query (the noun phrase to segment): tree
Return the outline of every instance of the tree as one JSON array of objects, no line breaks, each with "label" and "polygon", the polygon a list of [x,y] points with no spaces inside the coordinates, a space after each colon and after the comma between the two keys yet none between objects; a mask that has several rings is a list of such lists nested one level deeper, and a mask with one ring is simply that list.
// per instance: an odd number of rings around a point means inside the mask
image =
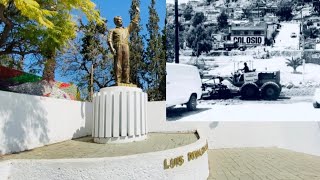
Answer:
[{"label": "tree", "polygon": [[[113,65],[112,56],[109,52],[105,39],[108,32],[106,26],[98,24],[94,22],[90,21],[85,25],[81,20],[79,29],[78,38],[76,38],[67,50],[58,58],[59,66],[64,76],[67,76],[71,78],[79,88],[81,90],[82,98],[89,100],[91,100],[90,92],[92,87],[94,91],[99,91],[101,88],[109,86],[114,83],[113,74]],[[93,76],[93,84],[91,84],[91,76]],[[95,67],[93,73],[92,71],[91,66]]]},{"label": "tree", "polygon": [[21,56],[23,58],[27,55],[32,54],[41,55],[45,61],[44,78],[53,79],[55,66],[55,56],[57,51],[62,49],[67,43],[71,39],[75,37],[76,29],[76,23],[72,20],[71,11],[77,9],[85,13],[88,19],[96,21],[99,23],[103,22],[98,11],[95,10],[95,4],[88,0],[78,1],[70,0],[60,1],[58,2],[54,0],[40,1],[31,0],[27,1],[17,0],[4,0],[0,2],[0,55],[5,55],[12,54]]},{"label": "tree", "polygon": [[183,18],[184,16],[185,20],[189,21],[187,20],[191,20],[192,16],[193,10],[192,6],[189,4],[188,4],[183,13]]},{"label": "tree", "polygon": [[160,67],[163,68],[161,72],[160,80],[159,85],[159,89],[160,95],[158,100],[166,100],[166,63],[167,53],[166,55],[167,49],[166,44],[167,38],[166,33],[166,29],[165,27],[162,31],[162,37],[161,35],[162,44],[161,42],[162,48],[161,59],[160,63]]},{"label": "tree", "polygon": [[194,53],[197,57],[201,55],[202,52],[204,52],[208,53],[212,48],[212,44],[214,41],[211,35],[214,29],[212,28],[205,28],[204,25],[199,24],[196,28],[190,29],[192,30],[188,33],[187,40],[188,46],[192,48],[193,50],[193,55]]},{"label": "tree", "polygon": [[313,5],[314,11],[318,13],[319,16],[320,14],[320,1],[318,0],[314,1],[313,0]]},{"label": "tree", "polygon": [[217,0],[206,0],[206,1],[208,5]]},{"label": "tree", "polygon": [[0,59],[0,66],[3,66],[19,70],[23,70],[23,65],[21,59],[21,58],[17,60],[14,56],[15,55],[2,55]]},{"label": "tree", "polygon": [[217,18],[218,23],[218,27],[220,30],[224,29],[228,27],[228,18],[227,14],[223,11]]},{"label": "tree", "polygon": [[316,27],[312,27],[308,29],[304,29],[303,34],[304,32],[304,37],[307,38],[311,38],[313,39],[318,37],[320,32],[319,31]]},{"label": "tree", "polygon": [[154,101],[161,100],[165,100],[165,93],[159,89],[161,89],[162,82],[165,75],[165,48],[163,47],[162,38],[159,32],[159,24],[158,26],[159,19],[158,15],[155,9],[155,0],[151,0],[151,4],[149,7],[149,18],[147,26],[149,37],[147,40],[146,58],[145,63],[147,72],[144,77],[146,81],[149,100]]},{"label": "tree", "polygon": [[307,21],[307,26],[312,26],[313,24],[313,22],[311,21]]},{"label": "tree", "polygon": [[[142,76],[143,71],[142,69],[144,57],[143,58],[144,49],[143,40],[141,34],[140,36],[141,29],[142,31],[142,26],[139,24],[135,29],[135,30],[131,32],[130,37],[130,70],[130,76],[131,80],[130,81],[135,84],[139,87],[142,87],[140,79],[143,75]],[[130,18],[133,19],[136,15],[136,6],[140,6],[140,0],[133,0],[131,5],[130,14]],[[140,19],[139,17],[139,21],[140,23]]]},{"label": "tree", "polygon": [[289,0],[283,0],[285,1],[281,1],[278,5],[278,9],[276,13],[277,17],[278,15],[280,19],[282,21],[288,21],[292,19],[293,15],[292,13],[293,9],[293,3]]},{"label": "tree", "polygon": [[[164,46],[166,47],[166,61],[169,62],[173,62],[175,57],[175,53],[174,44],[175,38],[174,24],[168,24],[166,20],[165,21],[165,34],[166,36],[165,41],[166,41]],[[180,38],[179,39],[180,41]]]},{"label": "tree", "polygon": [[203,12],[197,12],[194,16],[192,20],[192,25],[193,27],[197,27],[197,25],[203,23],[205,21],[205,17]]},{"label": "tree", "polygon": [[287,63],[286,61],[287,66],[292,67],[293,69],[293,73],[297,73],[296,69],[303,64],[303,60],[300,58],[294,58],[292,57],[291,59],[287,59]]}]

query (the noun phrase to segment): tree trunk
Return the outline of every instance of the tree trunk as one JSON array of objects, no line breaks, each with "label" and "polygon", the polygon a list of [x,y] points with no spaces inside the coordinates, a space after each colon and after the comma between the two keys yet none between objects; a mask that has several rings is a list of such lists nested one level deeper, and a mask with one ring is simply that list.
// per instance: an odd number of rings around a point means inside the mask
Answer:
[{"label": "tree trunk", "polygon": [[292,68],[294,69],[293,73],[297,73],[296,68]]},{"label": "tree trunk", "polygon": [[50,53],[52,54],[48,56],[46,61],[43,73],[43,80],[45,80],[49,82],[50,81],[54,81],[54,75],[56,66],[56,62],[54,53]]}]

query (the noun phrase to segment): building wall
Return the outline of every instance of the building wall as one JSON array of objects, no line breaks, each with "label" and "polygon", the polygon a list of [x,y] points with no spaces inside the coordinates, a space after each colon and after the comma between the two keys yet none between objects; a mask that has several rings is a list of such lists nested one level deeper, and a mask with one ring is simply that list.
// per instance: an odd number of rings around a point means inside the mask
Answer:
[{"label": "building wall", "polygon": [[265,36],[263,35],[231,35],[231,40],[239,43],[240,44],[244,44],[248,46],[252,46],[263,45],[265,44]]}]

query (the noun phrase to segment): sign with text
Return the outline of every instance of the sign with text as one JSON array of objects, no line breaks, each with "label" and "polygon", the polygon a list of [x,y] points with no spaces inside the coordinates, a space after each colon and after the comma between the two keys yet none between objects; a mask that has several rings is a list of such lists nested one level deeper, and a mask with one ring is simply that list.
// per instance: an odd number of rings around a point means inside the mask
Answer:
[{"label": "sign with text", "polygon": [[238,42],[240,44],[244,44],[253,45],[260,44],[258,45],[262,44],[263,46],[264,42],[264,38],[265,40],[264,36],[231,36],[231,40],[235,41],[233,42]]},{"label": "sign with text", "polygon": [[256,82],[258,79],[258,74],[255,72],[247,72],[249,73],[244,73],[244,80],[246,83],[249,82]]}]

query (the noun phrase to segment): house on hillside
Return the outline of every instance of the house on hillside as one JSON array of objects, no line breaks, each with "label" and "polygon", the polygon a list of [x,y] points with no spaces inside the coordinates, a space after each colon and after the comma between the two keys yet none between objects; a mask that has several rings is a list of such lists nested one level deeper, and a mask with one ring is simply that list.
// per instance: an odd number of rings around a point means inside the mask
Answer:
[{"label": "house on hillside", "polygon": [[240,44],[248,46],[256,46],[263,45],[265,44],[265,40],[267,37],[267,24],[265,23],[254,24],[252,23],[248,23],[246,24],[235,24],[231,25],[230,29],[231,33],[231,41],[234,41],[239,43]]},{"label": "house on hillside", "polygon": [[271,13],[267,13],[264,17],[263,20],[268,23],[278,23],[279,21],[279,20],[278,16],[275,16],[275,15]]},{"label": "house on hillside", "polygon": [[318,16],[311,16],[309,17],[304,19],[304,25],[307,25],[307,28],[316,27],[314,28],[320,29],[320,17]]},{"label": "house on hillside", "polygon": [[192,6],[193,8],[197,7],[200,2],[196,0],[190,0],[190,2],[189,0],[187,4]]}]

